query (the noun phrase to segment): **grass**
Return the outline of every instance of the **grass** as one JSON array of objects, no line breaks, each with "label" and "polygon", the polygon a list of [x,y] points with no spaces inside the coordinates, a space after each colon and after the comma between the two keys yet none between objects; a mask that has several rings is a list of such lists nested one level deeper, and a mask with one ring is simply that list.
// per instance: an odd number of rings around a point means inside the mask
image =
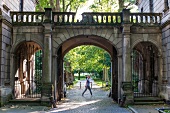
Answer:
[{"label": "grass", "polygon": [[[73,85],[70,85],[66,88],[68,89],[72,89],[74,85],[75,84],[77,84],[79,80],[78,81],[78,76],[74,76],[75,81],[74,79],[73,84]],[[85,80],[87,78],[84,76],[80,76],[80,80]]]},{"label": "grass", "polygon": [[[102,90],[106,91],[110,90],[111,84],[110,86],[110,82],[108,83],[108,87],[106,87],[106,82],[105,81],[98,78],[92,78],[97,85],[101,87]],[[74,76],[75,81],[74,79],[73,84],[74,84],[78,83],[79,79],[78,81],[78,76]],[[86,78],[86,76],[82,75],[80,76],[80,80],[85,80]],[[68,88],[68,89],[72,89],[73,87],[73,85],[69,85]]]},{"label": "grass", "polygon": [[96,84],[101,87],[101,89],[106,91],[110,90],[111,84],[110,86],[110,82],[108,83],[108,87],[106,87],[106,82],[105,81],[98,78],[95,78],[93,79]]}]

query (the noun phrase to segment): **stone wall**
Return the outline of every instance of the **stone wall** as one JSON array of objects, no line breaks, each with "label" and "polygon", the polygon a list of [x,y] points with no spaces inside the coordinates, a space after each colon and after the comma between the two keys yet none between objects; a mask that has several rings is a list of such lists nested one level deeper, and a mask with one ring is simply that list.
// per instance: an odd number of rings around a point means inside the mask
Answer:
[{"label": "stone wall", "polygon": [[12,89],[11,91],[10,84],[10,57],[11,41],[11,34],[12,28],[10,22],[9,17],[6,12],[5,14],[2,10],[1,16],[2,15],[0,19],[0,64],[1,62],[0,69],[0,93],[1,91],[0,97],[1,101],[0,105],[6,104],[5,103],[6,101],[10,99],[8,98],[11,97]]},{"label": "stone wall", "polygon": [[[162,91],[163,91],[161,95],[163,95],[166,100],[170,99],[170,88],[168,84],[170,83],[170,9],[169,11],[170,4],[170,0],[168,0],[169,7],[165,7],[165,0],[153,0],[153,8],[154,8],[153,12],[156,13],[162,13],[162,22],[161,20],[162,26],[162,52],[163,64],[163,68],[162,72],[163,70],[162,82],[161,80],[163,88]],[[139,6],[139,11],[141,11],[142,6],[143,8],[143,12],[147,12],[151,11],[149,9],[149,0],[145,1],[147,0],[141,0],[140,2],[139,0],[138,8]]]},{"label": "stone wall", "polygon": [[[3,9],[3,5],[6,5],[9,9],[11,11],[19,11],[19,6],[20,0],[1,0],[0,4],[0,8]],[[23,9],[25,11],[34,11],[35,9],[35,4],[34,0],[24,0],[24,4]]]},{"label": "stone wall", "polygon": [[[153,12],[156,13],[163,12],[164,8],[164,0],[153,0]],[[150,12],[149,0],[141,0],[141,2],[139,2],[138,7],[138,8],[140,12],[143,7],[143,12]]]},{"label": "stone wall", "polygon": [[9,61],[10,57],[9,55],[10,51],[11,35],[11,28],[6,25],[7,24],[2,23],[1,25],[2,29],[1,28],[2,32],[0,34],[1,35],[0,38],[1,36],[0,41],[0,47],[1,57],[0,55],[1,61],[1,70],[0,68],[1,74],[1,80],[0,85],[5,85],[6,80],[7,81],[9,82],[9,78],[10,72],[9,73],[10,67]]},{"label": "stone wall", "polygon": [[[0,0],[0,65],[1,63],[0,68],[0,106],[5,104],[11,97],[12,91],[10,80],[11,80],[10,77],[10,53],[12,37],[12,27],[10,17],[10,11],[19,11],[19,4],[20,0]],[[34,0],[24,0],[24,4],[23,9],[25,11],[35,11],[35,4]]]}]

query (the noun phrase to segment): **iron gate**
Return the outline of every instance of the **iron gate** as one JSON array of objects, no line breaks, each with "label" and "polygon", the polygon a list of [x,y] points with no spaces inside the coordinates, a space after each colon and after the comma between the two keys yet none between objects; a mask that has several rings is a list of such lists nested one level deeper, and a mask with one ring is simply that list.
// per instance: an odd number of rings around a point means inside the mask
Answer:
[{"label": "iron gate", "polygon": [[16,60],[15,58],[16,65],[17,69],[16,67],[15,82],[15,97],[18,98],[40,98],[41,96],[42,80],[41,82],[42,76],[42,52],[39,46],[36,44],[32,42],[26,42],[22,44],[18,47],[18,48],[16,52]]},{"label": "iron gate", "polygon": [[153,46],[147,46],[145,49],[145,51],[143,53],[136,50],[133,50],[132,55],[132,80],[134,95],[136,97],[147,96],[151,96],[151,97],[159,95],[158,94],[158,77],[156,73],[157,69],[156,70],[157,63],[157,59],[155,53],[155,49],[154,51]]}]

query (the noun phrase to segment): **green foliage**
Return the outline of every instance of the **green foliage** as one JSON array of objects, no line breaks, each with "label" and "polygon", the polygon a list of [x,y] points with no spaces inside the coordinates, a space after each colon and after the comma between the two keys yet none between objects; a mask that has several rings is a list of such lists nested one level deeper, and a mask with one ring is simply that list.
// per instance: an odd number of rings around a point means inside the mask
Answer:
[{"label": "green foliage", "polygon": [[108,91],[109,89],[110,91],[111,84],[109,81],[108,86],[107,88],[106,85],[106,81],[101,80],[103,79],[93,78],[94,82],[99,86],[103,89],[102,90]]},{"label": "green foliage", "polygon": [[90,7],[90,9],[94,12],[114,12],[118,10],[118,4],[117,0],[94,0],[94,2]]},{"label": "green foliage", "polygon": [[71,71],[75,72],[82,71],[80,72],[97,73],[102,73],[104,67],[110,68],[111,63],[110,62],[110,58],[111,60],[109,53],[104,50],[101,48],[95,46],[89,45],[82,45],[84,46],[80,46],[75,48],[71,50],[65,55],[64,60],[68,62],[70,62],[71,67]]},{"label": "green foliage", "polygon": [[94,2],[90,7],[90,9],[94,12],[118,12],[122,11],[123,8],[134,9],[131,11],[137,11],[137,7],[135,7],[134,2],[135,4],[135,0],[94,0]]},{"label": "green foliage", "polygon": [[[39,0],[39,2],[36,6],[36,11],[44,11],[44,8],[51,8],[54,10],[52,11],[57,11],[58,7],[60,10],[60,11],[67,12],[77,12],[78,8],[83,6],[83,4],[87,1],[85,0],[59,0],[59,3],[58,1],[57,3],[58,0]],[[57,4],[58,3],[60,4]]]},{"label": "green foliage", "polygon": [[36,85],[36,88],[35,92],[37,93],[41,93],[42,85],[42,52],[43,51],[39,50],[37,52],[36,50],[35,57],[35,70],[34,81]]},{"label": "green foliage", "polygon": [[170,110],[164,110],[165,113],[170,113]]},{"label": "green foliage", "polygon": [[[124,8],[133,9],[135,8],[136,9],[132,11],[137,11],[137,10],[134,6],[135,0],[39,0],[39,2],[36,7],[36,10],[39,11],[43,11],[45,7],[46,8],[50,8],[49,7],[53,9],[53,11],[57,11],[57,9],[60,9],[60,11],[67,12],[76,12],[81,8],[86,7],[89,2],[92,2],[89,8],[91,10],[94,12],[116,12],[120,11]],[[85,10],[84,12],[86,12]],[[57,4],[58,3],[60,4]]]},{"label": "green foliage", "polygon": [[34,81],[36,85],[36,88],[35,93],[41,93],[42,87],[42,81],[41,83],[42,79],[42,71],[40,70],[35,70],[35,74],[34,78],[35,76]]},{"label": "green foliage", "polygon": [[39,2],[36,6],[36,11],[41,11],[45,9],[43,8],[51,8],[50,1],[51,0],[39,0]]}]

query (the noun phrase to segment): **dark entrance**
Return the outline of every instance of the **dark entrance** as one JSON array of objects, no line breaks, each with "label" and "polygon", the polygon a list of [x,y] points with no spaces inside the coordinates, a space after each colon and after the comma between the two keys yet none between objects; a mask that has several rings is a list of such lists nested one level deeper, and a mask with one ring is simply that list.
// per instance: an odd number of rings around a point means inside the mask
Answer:
[{"label": "dark entrance", "polygon": [[41,84],[42,74],[42,50],[41,50],[39,45],[33,42],[24,42],[18,47],[15,53],[15,90],[15,98],[40,98],[41,96],[41,90],[42,82]]},{"label": "dark entrance", "polygon": [[150,97],[157,96],[158,96],[158,71],[159,73],[158,64],[158,51],[156,47],[152,44],[148,42],[141,42],[133,49],[132,54],[132,80],[134,95],[135,97],[152,96]]}]

